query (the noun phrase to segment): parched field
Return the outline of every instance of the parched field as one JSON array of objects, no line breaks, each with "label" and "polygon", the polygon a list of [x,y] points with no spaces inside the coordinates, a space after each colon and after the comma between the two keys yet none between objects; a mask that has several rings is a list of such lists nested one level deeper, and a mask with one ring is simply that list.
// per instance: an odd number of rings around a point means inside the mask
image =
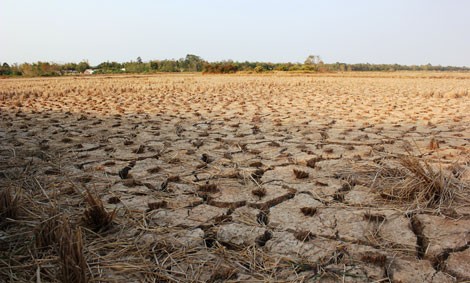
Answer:
[{"label": "parched field", "polygon": [[347,75],[174,75],[7,79],[0,79],[0,282],[364,282],[458,282],[470,279],[470,73],[354,73]]}]

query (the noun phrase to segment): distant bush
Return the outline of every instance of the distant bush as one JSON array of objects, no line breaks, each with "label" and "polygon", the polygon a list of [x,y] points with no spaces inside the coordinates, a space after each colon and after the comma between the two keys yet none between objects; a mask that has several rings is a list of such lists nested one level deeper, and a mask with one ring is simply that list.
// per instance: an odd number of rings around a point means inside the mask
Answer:
[{"label": "distant bush", "polygon": [[218,62],[214,63],[208,63],[204,64],[202,72],[207,73],[211,73],[215,74],[219,73],[222,74],[235,73],[239,70],[238,66],[231,62]]},{"label": "distant bush", "polygon": [[254,69],[255,72],[257,73],[261,73],[265,71],[263,67],[261,66],[256,66]]}]

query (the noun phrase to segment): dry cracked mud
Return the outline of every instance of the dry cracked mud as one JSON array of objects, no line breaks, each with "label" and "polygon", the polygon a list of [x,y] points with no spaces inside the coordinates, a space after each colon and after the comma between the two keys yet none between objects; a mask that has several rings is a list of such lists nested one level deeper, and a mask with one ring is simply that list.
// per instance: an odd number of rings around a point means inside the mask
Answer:
[{"label": "dry cracked mud", "polygon": [[[470,78],[468,74],[399,73],[383,74],[354,73],[349,75],[203,75],[104,76],[36,79],[2,79],[0,83],[0,182],[2,189],[16,196],[17,214],[0,218],[0,281],[13,282],[41,279],[45,282],[56,282],[63,263],[54,245],[37,249],[37,232],[48,218],[63,215],[73,229],[81,231],[87,278],[97,282],[263,282],[457,282],[469,280],[470,203],[467,198],[456,199],[451,205],[439,208],[422,207],[410,202],[387,199],[380,188],[342,174],[361,165],[394,163],[406,150],[456,178],[462,185],[463,195],[468,196],[470,176]],[[111,225],[94,231],[84,223],[83,214],[89,206],[84,198],[87,190],[102,200],[105,210],[116,213]]]}]

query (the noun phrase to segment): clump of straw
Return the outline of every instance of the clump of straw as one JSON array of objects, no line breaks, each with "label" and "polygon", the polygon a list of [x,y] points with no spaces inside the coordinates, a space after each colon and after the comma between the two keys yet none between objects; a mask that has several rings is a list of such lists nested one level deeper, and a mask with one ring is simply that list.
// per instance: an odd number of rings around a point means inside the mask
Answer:
[{"label": "clump of straw", "polygon": [[58,234],[60,235],[58,251],[61,264],[61,270],[59,274],[59,279],[63,282],[86,283],[89,281],[86,273],[86,261],[83,252],[83,242],[80,228],[73,230],[66,220],[62,225]]},{"label": "clump of straw", "polygon": [[85,199],[89,206],[85,211],[83,218],[85,222],[92,230],[97,231],[103,230],[107,228],[111,225],[113,221],[115,216],[116,210],[110,213],[108,213],[104,207],[103,203],[100,198],[95,196],[88,190]]},{"label": "clump of straw", "polygon": [[21,198],[18,190],[14,190],[9,187],[0,192],[0,226],[6,219],[16,219],[20,213],[21,207]]},{"label": "clump of straw", "polygon": [[451,205],[458,198],[463,199],[462,196],[470,188],[469,184],[462,181],[455,177],[451,172],[447,172],[441,168],[435,168],[429,164],[426,160],[421,160],[417,157],[409,154],[399,157],[397,166],[392,166],[385,163],[370,165],[363,165],[346,169],[338,173],[337,177],[356,180],[356,183],[371,187],[377,189],[383,198],[394,201],[411,202],[420,207],[424,207],[431,208]]},{"label": "clump of straw", "polygon": [[72,229],[66,216],[59,217],[57,214],[44,221],[35,229],[36,247],[37,248],[42,250],[51,247],[57,252],[60,265],[59,271],[56,278],[63,282],[84,283],[89,282],[89,280],[86,272],[87,268],[86,260],[84,254],[82,235],[80,228]]}]

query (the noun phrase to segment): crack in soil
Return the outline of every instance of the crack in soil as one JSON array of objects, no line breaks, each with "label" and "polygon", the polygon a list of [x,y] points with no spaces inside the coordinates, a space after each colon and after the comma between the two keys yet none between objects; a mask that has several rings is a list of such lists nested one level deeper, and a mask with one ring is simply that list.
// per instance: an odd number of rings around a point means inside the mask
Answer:
[{"label": "crack in soil", "polygon": [[413,233],[415,234],[417,238],[416,247],[416,251],[418,259],[423,259],[429,244],[429,241],[425,235],[423,234],[424,226],[418,219],[415,215],[413,217],[412,215],[410,222]]}]

